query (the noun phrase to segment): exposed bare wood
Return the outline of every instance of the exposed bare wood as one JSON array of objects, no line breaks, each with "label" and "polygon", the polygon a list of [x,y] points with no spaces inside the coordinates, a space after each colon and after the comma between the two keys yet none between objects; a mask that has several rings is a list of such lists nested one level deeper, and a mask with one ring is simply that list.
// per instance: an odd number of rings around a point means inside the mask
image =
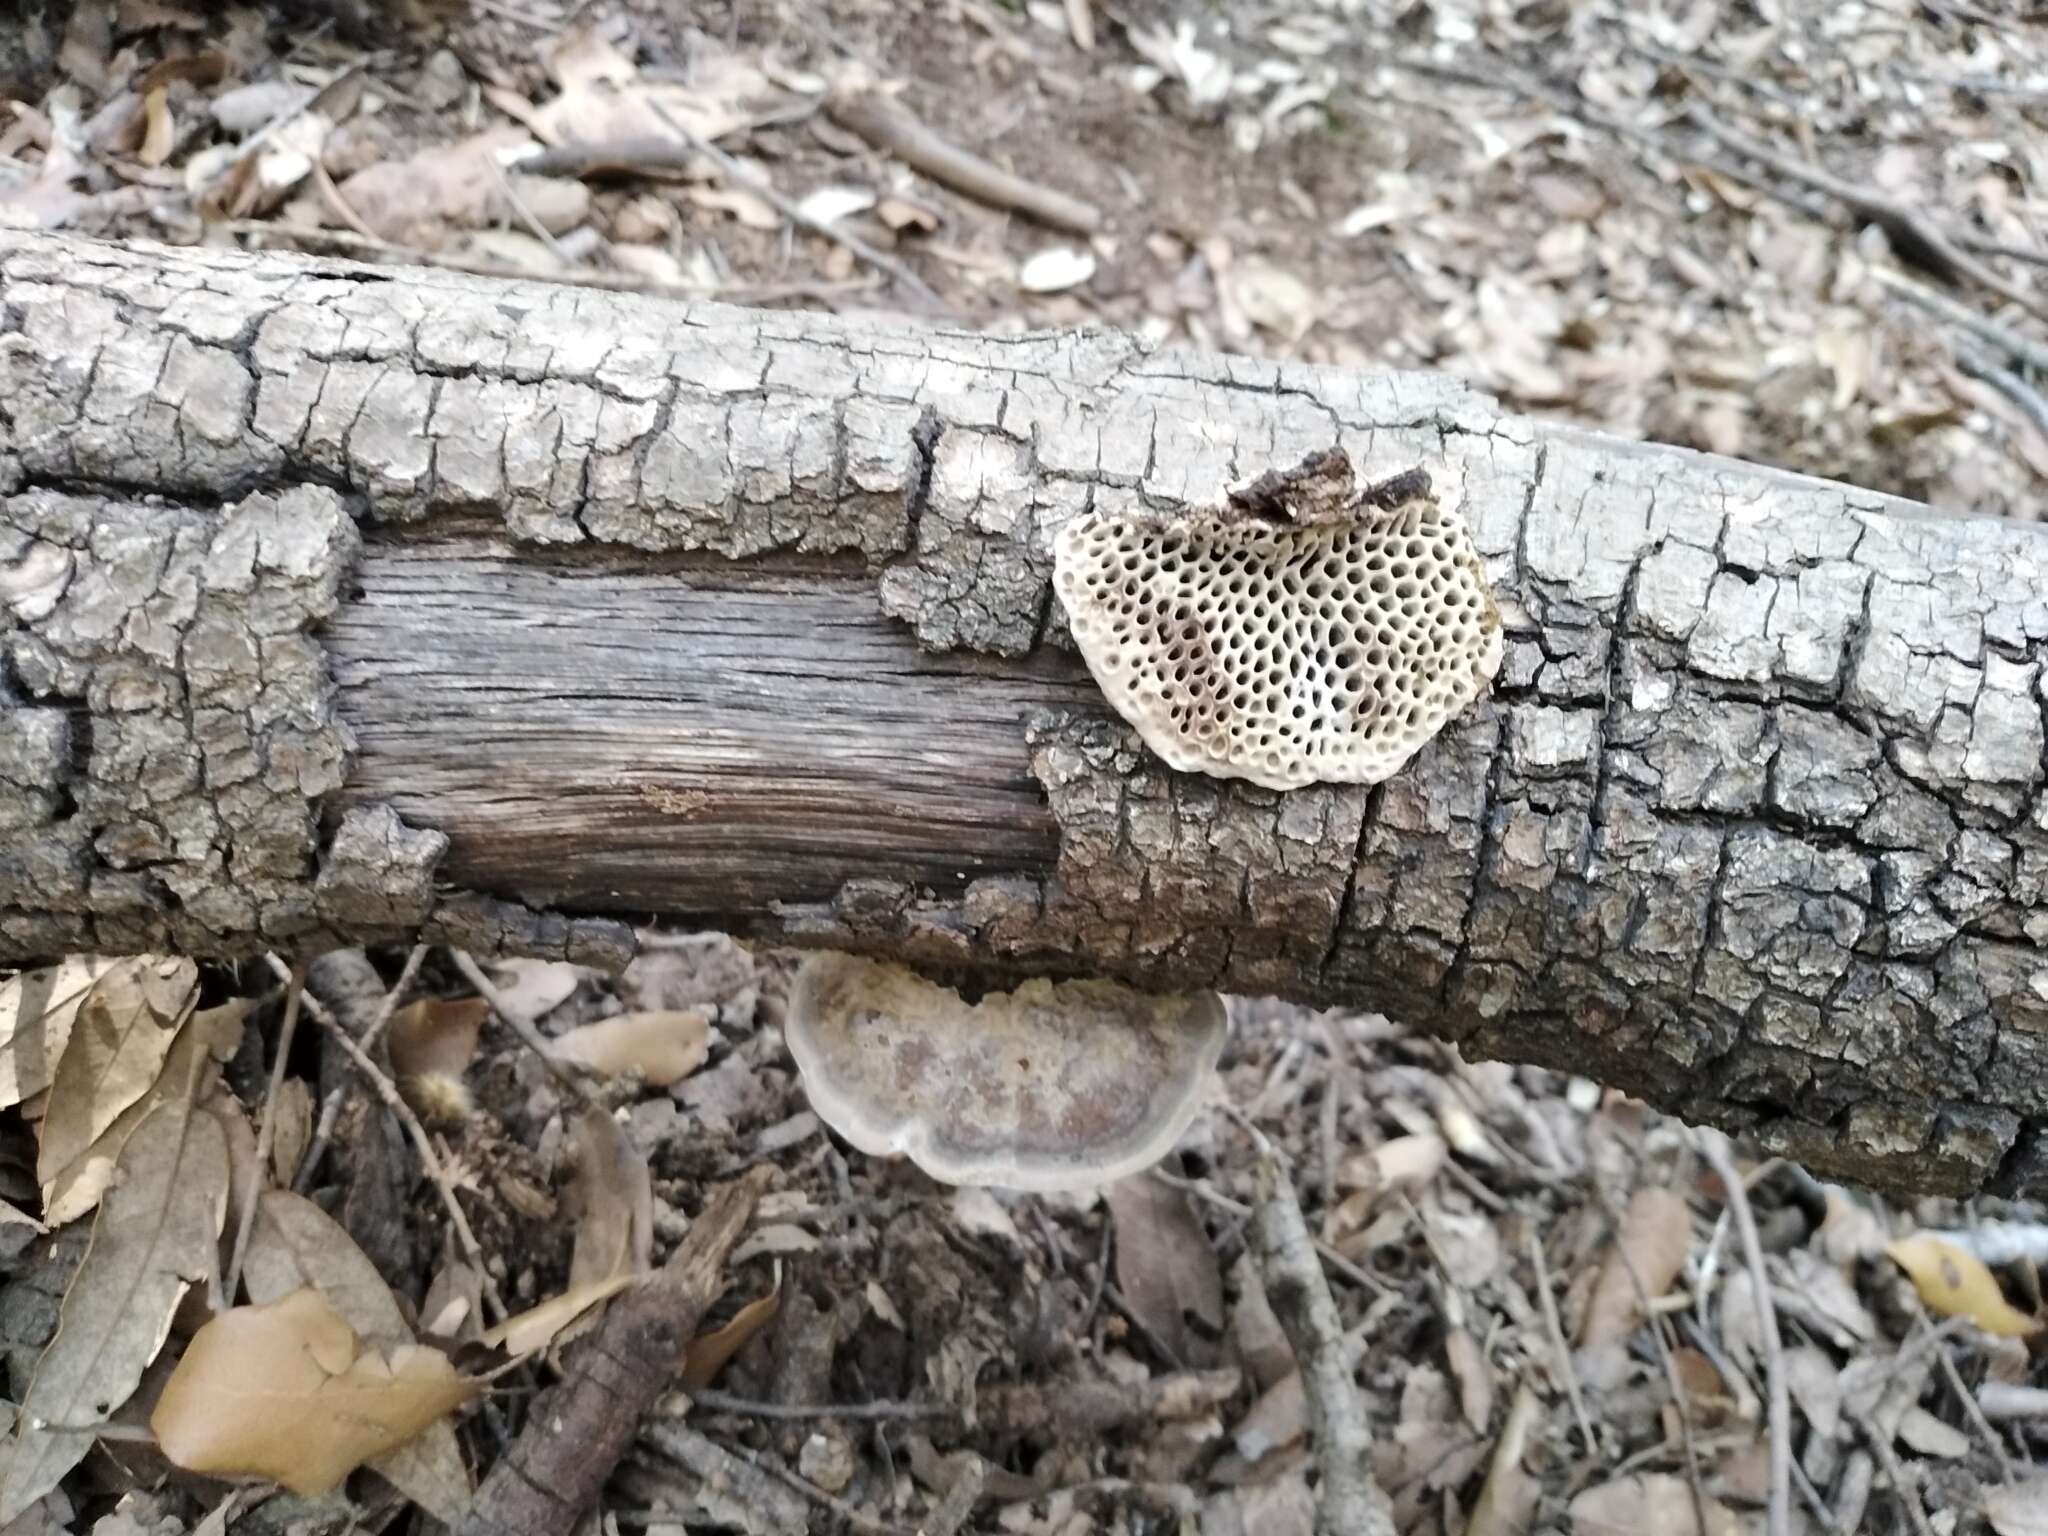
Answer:
[{"label": "exposed bare wood", "polygon": [[[167,944],[209,956],[417,939],[623,963],[647,925],[717,925],[763,941],[838,945],[986,978],[1098,971],[1159,988],[1198,984],[1392,1011],[1489,1053],[1581,1070],[1825,1168],[1900,1187],[1964,1190],[2032,1184],[2048,1160],[2048,531],[1951,517],[1857,489],[1519,419],[1450,379],[1150,351],[1113,334],[994,337],[248,253],[128,249],[8,232],[0,240],[0,961]],[[1387,784],[1274,791],[1163,772],[1108,709],[1070,646],[1049,586],[1051,538],[1083,508],[1198,508],[1236,481],[1339,445],[1369,479],[1425,463],[1462,507],[1509,618],[1508,660],[1492,691]]]}]

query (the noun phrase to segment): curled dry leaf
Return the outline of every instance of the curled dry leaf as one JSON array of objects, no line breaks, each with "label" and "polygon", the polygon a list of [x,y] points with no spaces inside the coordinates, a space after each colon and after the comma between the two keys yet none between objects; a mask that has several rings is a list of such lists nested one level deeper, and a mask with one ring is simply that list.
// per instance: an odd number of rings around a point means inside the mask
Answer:
[{"label": "curled dry leaf", "polygon": [[177,1034],[195,1008],[198,970],[189,960],[147,956],[124,962],[101,976],[81,1006],[54,1076],[41,1127],[37,1173],[46,1188],[59,1172],[93,1144],[129,1106],[141,1099],[156,1081]]},{"label": "curled dry leaf", "polygon": [[727,1362],[778,1314],[780,1294],[778,1289],[741,1307],[732,1319],[720,1328],[692,1339],[685,1347],[679,1375],[686,1388],[696,1389],[710,1386]]},{"label": "curled dry leaf", "polygon": [[1890,1243],[1884,1252],[1907,1273],[1925,1305],[1941,1317],[1964,1317],[1987,1332],[2005,1337],[2024,1337],[2040,1332],[2043,1320],[2020,1311],[2007,1300],[1989,1268],[1974,1254],[1930,1234],[1922,1233]]},{"label": "curled dry leaf", "polygon": [[[402,1311],[383,1278],[345,1229],[314,1203],[285,1189],[272,1189],[260,1197],[245,1263],[244,1283],[251,1302],[263,1306],[308,1288],[315,1290],[360,1339],[380,1349],[393,1350],[414,1342]],[[369,1465],[401,1492],[446,1524],[458,1523],[470,1497],[469,1480],[451,1424],[437,1421],[399,1447],[369,1458]]]},{"label": "curled dry leaf", "polygon": [[405,1343],[387,1355],[365,1344],[317,1291],[303,1287],[270,1304],[235,1307],[213,1319],[195,1335],[163,1391],[149,1422],[167,1459],[185,1470],[216,1476],[269,1477],[301,1495],[331,1491],[359,1464],[403,1445],[480,1390],[481,1382],[459,1375],[446,1355],[425,1346]]},{"label": "curled dry leaf", "polygon": [[74,956],[55,966],[22,973],[0,983],[0,1109],[45,1092],[50,1086],[79,1011],[98,980],[117,966],[135,962],[89,956]]},{"label": "curled dry leaf", "polygon": [[545,1349],[593,1308],[640,1281],[640,1276],[629,1272],[566,1291],[481,1333],[479,1343],[501,1350],[515,1360]]},{"label": "curled dry leaf", "polygon": [[117,1163],[120,1176],[105,1198],[88,1251],[62,1302],[56,1334],[44,1351],[23,1401],[13,1455],[0,1491],[0,1525],[5,1525],[47,1493],[91,1449],[94,1426],[128,1399],[168,1335],[172,1318],[193,1277],[205,1275],[213,1263],[226,1207],[228,1167],[224,1137],[215,1118],[196,1113],[188,1101],[173,1100],[157,1105],[128,1138]]},{"label": "curled dry leaf", "polygon": [[567,1031],[554,1042],[559,1058],[609,1076],[637,1070],[649,1085],[665,1087],[695,1072],[706,1061],[709,1045],[709,1014],[700,1009],[627,1013]]},{"label": "curled dry leaf", "polygon": [[[644,1157],[626,1139],[612,1115],[600,1107],[590,1106],[578,1118],[571,1132],[576,1164],[575,1185],[579,1215],[569,1274],[570,1294],[591,1290],[611,1280],[645,1275],[651,1266],[653,1206],[651,1180]],[[599,1314],[595,1306],[577,1320],[576,1333],[593,1325]],[[555,1341],[565,1341],[572,1331],[566,1327],[556,1333]]]},{"label": "curled dry leaf", "polygon": [[1641,1320],[1636,1284],[1651,1301],[1663,1295],[1678,1276],[1691,1242],[1691,1215],[1683,1199],[1668,1189],[1652,1186],[1637,1190],[1629,1203],[1595,1285],[1580,1330],[1579,1344],[1591,1348],[1619,1340],[1632,1332]]}]

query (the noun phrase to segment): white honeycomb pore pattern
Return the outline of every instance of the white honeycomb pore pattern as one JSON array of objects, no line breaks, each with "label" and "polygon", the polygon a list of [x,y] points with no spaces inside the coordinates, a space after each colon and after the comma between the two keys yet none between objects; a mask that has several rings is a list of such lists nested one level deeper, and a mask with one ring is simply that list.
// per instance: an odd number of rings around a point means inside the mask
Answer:
[{"label": "white honeycomb pore pattern", "polygon": [[1485,689],[1503,656],[1502,622],[1462,518],[1425,495],[1388,509],[1360,508],[1358,520],[1295,526],[1207,516],[1164,523],[1086,515],[1064,529],[1055,543],[1056,586],[1078,646],[1109,701],[1170,767],[1287,790],[1317,782],[1376,783],[1388,777]]}]

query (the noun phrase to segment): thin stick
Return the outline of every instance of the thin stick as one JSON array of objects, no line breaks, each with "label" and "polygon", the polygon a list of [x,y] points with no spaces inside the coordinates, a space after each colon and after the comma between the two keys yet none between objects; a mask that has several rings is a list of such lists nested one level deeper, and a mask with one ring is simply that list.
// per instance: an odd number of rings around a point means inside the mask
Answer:
[{"label": "thin stick", "polygon": [[[419,1119],[403,1099],[393,1083],[319,999],[308,994],[303,1001],[307,1011],[346,1054],[388,1109],[395,1115],[410,1136],[423,1167],[436,1186],[466,1259],[476,1268],[484,1298],[494,1310],[493,1322],[510,1315],[486,1264],[482,1250],[453,1189],[444,1166]],[[274,954],[267,957],[272,969],[289,978],[289,970]]]},{"label": "thin stick", "polygon": [[957,1417],[957,1410],[941,1405],[882,1400],[873,1402],[811,1405],[777,1403],[744,1397],[711,1389],[690,1389],[683,1393],[694,1406],[717,1412],[733,1413],[762,1419],[798,1421],[821,1418],[839,1418],[851,1420],[945,1419]]},{"label": "thin stick", "polygon": [[793,223],[838,244],[876,268],[890,275],[933,307],[944,311],[950,306],[908,267],[835,224],[814,218],[769,183],[750,178],[730,154],[685,127],[656,100],[645,97],[647,106],[680,140],[710,159],[732,185],[757,194]]},{"label": "thin stick", "polygon": [[2048,401],[2017,374],[2000,366],[1971,346],[1956,349],[1957,366],[1967,375],[1984,383],[2004,396],[2016,407],[2038,434],[2048,441]]},{"label": "thin stick", "polygon": [[1314,1252],[1292,1180],[1292,1170],[1262,1132],[1227,1101],[1217,1106],[1250,1135],[1259,1157],[1257,1175],[1261,1197],[1252,1226],[1252,1247],[1272,1309],[1293,1349],[1304,1390],[1311,1443],[1320,1478],[1315,1525],[1316,1536],[1394,1536],[1392,1509],[1374,1477],[1371,1464],[1371,1430],[1353,1377],[1354,1363],[1328,1283]]},{"label": "thin stick", "polygon": [[[1248,1219],[1255,1214],[1252,1207],[1212,1188],[1206,1182],[1184,1178],[1155,1167],[1151,1172],[1152,1177],[1189,1193],[1203,1201],[1242,1219]],[[1389,1287],[1332,1247],[1319,1239],[1312,1239],[1312,1245],[1324,1264],[1337,1274],[1377,1297],[1383,1297],[1389,1293]]]},{"label": "thin stick", "polygon": [[2013,358],[2041,372],[2048,373],[2048,347],[2012,329],[1978,314],[1964,305],[1901,274],[1880,268],[1872,268],[1872,274],[1887,287],[1913,302],[1999,348]]},{"label": "thin stick", "polygon": [[1821,168],[1776,151],[1768,145],[1719,122],[1702,106],[1695,104],[1688,116],[1697,127],[1729,148],[1789,178],[1819,190],[1845,204],[1860,217],[1883,227],[1903,257],[1943,272],[1948,278],[1968,281],[2028,311],[2037,318],[2048,320],[2048,307],[1954,245],[1925,216],[1867,188],[1840,179]]},{"label": "thin stick", "polygon": [[504,168],[492,154],[483,156],[492,170],[501,191],[514,213],[553,256],[567,268],[576,264],[565,250],[552,232],[547,229],[517,192]]},{"label": "thin stick", "polygon": [[533,1019],[511,1003],[466,952],[452,949],[450,953],[458,969],[490,1006],[492,1010],[539,1058],[544,1066],[558,1082],[590,1106],[601,1101],[594,1089],[573,1066],[557,1056],[551,1043],[539,1030]]},{"label": "thin stick", "polygon": [[[1935,1351],[1937,1364],[1967,1417],[1982,1438],[1999,1468],[2002,1480],[2009,1485],[2016,1480],[2016,1472],[2006,1455],[2002,1442],[1983,1412],[1974,1395],[1967,1390],[1952,1356],[1946,1347],[1937,1345]],[[1924,1328],[1932,1327],[1923,1313],[1920,1324]]]},{"label": "thin stick", "polygon": [[1743,1180],[1737,1172],[1724,1139],[1711,1130],[1697,1137],[1701,1152],[1723,1185],[1752,1281],[1767,1373],[1770,1484],[1767,1527],[1772,1536],[1790,1536],[1790,1481],[1791,1447],[1789,1385],[1775,1305],[1764,1267],[1762,1249]]},{"label": "thin stick", "polygon": [[1598,1455],[1599,1443],[1585,1406],[1550,1284],[1550,1279],[1540,1233],[1531,1225],[1528,1235],[1528,1244],[1536,1281],[1539,1301],[1549,1339],[1557,1356],[1558,1369],[1588,1455]]},{"label": "thin stick", "polygon": [[1855,1418],[1918,1536],[1935,1536],[1916,1486],[1910,1482],[1891,1444],[1891,1438],[1870,1414],[1858,1414]]},{"label": "thin stick", "polygon": [[415,978],[430,946],[417,943],[411,950],[399,976],[388,991],[376,1014],[366,1029],[360,1043],[365,1052],[373,1052],[383,1030],[393,1016],[400,999]]},{"label": "thin stick", "polygon": [[295,1173],[291,1186],[294,1193],[303,1193],[326,1150],[331,1139],[346,1095],[346,1089],[338,1087],[330,1092],[323,1102],[314,1135]]},{"label": "thin stick", "polygon": [[824,109],[833,122],[940,183],[985,204],[1026,214],[1043,223],[1079,234],[1093,234],[1102,228],[1103,216],[1092,204],[1013,174],[941,138],[894,100],[870,92],[828,99]]},{"label": "thin stick", "polygon": [[[305,966],[296,964],[288,970],[285,1006],[256,1143],[255,1166],[259,1171],[267,1167],[276,1128],[276,1107],[304,997]],[[237,1217],[236,1233],[229,1263],[221,1284],[221,1300],[224,1306],[233,1307],[248,1248],[262,1177],[252,1177],[245,1188]]]}]

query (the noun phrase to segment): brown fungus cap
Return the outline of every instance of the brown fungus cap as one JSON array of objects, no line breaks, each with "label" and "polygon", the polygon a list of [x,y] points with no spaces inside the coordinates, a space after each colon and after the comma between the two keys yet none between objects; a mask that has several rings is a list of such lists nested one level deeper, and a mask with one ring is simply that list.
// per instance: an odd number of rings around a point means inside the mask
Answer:
[{"label": "brown fungus cap", "polygon": [[786,1015],[785,1036],[815,1113],[855,1147],[875,1155],[904,1154],[940,1182],[1045,1191],[1093,1186],[1143,1169],[1170,1150],[1198,1111],[1227,1030],[1224,1006],[1216,993],[1155,997],[1106,980],[1028,980],[1011,993],[991,994],[970,1005],[955,992],[899,967],[835,953],[818,953],[805,960],[793,983]]},{"label": "brown fungus cap", "polygon": [[1505,654],[1501,619],[1463,519],[1430,493],[1428,475],[1414,471],[1339,510],[1329,504],[1332,483],[1349,490],[1349,462],[1328,453],[1309,461],[1315,472],[1290,499],[1284,476],[1214,513],[1169,520],[1088,515],[1067,526],[1055,541],[1056,585],[1077,645],[1108,700],[1169,767],[1288,790],[1317,782],[1376,783],[1392,774],[1489,685]]}]

